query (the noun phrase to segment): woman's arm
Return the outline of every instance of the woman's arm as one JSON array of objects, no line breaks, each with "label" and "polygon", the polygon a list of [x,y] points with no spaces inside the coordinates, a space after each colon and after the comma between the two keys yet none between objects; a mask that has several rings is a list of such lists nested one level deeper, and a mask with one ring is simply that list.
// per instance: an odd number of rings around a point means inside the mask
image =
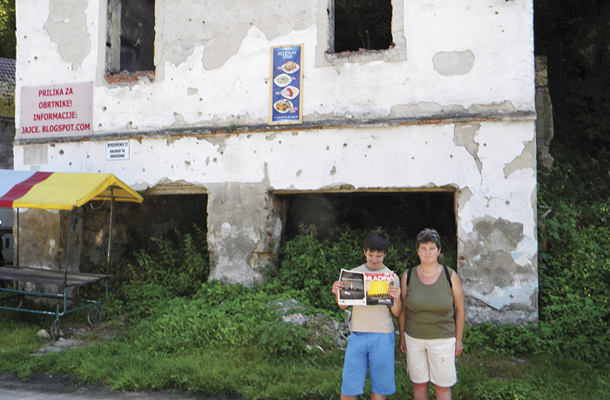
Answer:
[{"label": "woman's arm", "polygon": [[406,285],[407,272],[405,271],[401,278],[401,294],[400,292],[402,309],[398,317],[398,320],[400,335],[399,347],[402,352],[406,354],[407,351],[404,334],[404,324],[406,316],[406,301],[407,283]]},{"label": "woman's arm", "polygon": [[453,273],[451,277],[454,305],[456,328],[456,356],[458,356],[462,353],[463,349],[463,335],[465,323],[465,319],[464,298],[463,288],[461,282],[457,273]]}]

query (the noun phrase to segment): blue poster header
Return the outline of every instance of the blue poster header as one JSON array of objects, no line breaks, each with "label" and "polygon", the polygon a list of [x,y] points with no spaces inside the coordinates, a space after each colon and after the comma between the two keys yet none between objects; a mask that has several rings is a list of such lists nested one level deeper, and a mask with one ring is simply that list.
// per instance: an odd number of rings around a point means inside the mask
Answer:
[{"label": "blue poster header", "polygon": [[302,71],[303,45],[296,45],[294,46],[280,46],[272,48],[271,58],[272,70],[270,118],[270,124],[298,124],[302,122]]}]

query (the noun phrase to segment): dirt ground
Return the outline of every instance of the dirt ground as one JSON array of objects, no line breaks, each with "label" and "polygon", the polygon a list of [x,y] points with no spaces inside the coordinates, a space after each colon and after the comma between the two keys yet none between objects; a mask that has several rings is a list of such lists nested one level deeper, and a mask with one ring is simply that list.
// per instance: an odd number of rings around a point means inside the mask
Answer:
[{"label": "dirt ground", "polygon": [[20,380],[16,375],[0,373],[0,399],[5,400],[137,400],[223,400],[227,398],[215,397],[209,397],[199,394],[188,394],[173,392],[122,392],[112,391],[107,388],[92,385],[76,383],[68,376],[62,375],[40,374],[32,376],[26,380]]},{"label": "dirt ground", "polygon": [[[239,397],[211,397],[199,393],[191,394],[174,391],[154,392],[127,392],[113,391],[106,387],[78,382],[68,375],[36,374],[24,380],[20,379],[18,375],[0,372],[0,400],[239,400],[247,400]],[[123,329],[121,325],[114,325],[102,324],[94,328],[82,325],[63,325],[61,329],[64,336],[56,341],[50,341],[35,352],[33,356],[39,355],[47,352],[58,352],[66,350],[85,347],[102,340],[108,339],[120,334]]]}]

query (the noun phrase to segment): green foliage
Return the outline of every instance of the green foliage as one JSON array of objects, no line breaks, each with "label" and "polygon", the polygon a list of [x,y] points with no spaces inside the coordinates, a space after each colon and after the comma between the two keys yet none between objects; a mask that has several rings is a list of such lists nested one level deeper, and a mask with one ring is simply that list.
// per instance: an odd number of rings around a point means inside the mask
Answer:
[{"label": "green foliage", "polygon": [[154,282],[138,283],[132,285],[126,285],[121,287],[110,295],[110,300],[104,307],[104,312],[107,318],[119,317],[121,315],[126,315],[133,320],[139,320],[151,316],[153,313],[158,312],[159,307],[165,305],[173,296],[171,292],[166,288]]},{"label": "green foliage", "polygon": [[128,262],[125,271],[116,271],[119,275],[118,279],[122,282],[126,281],[131,284],[154,283],[163,287],[176,296],[191,295],[198,290],[202,282],[207,281],[209,274],[209,257],[206,234],[198,226],[194,225],[192,232],[182,233],[176,230],[173,234],[166,237],[150,238],[155,246],[155,252],[149,252],[145,250],[141,250],[136,253],[134,262]]},{"label": "green foliage", "polygon": [[[296,290],[302,291],[304,300],[313,307],[332,311],[337,311],[336,302],[330,290],[332,283],[338,279],[341,269],[351,269],[365,263],[362,246],[363,241],[368,231],[364,230],[356,231],[346,228],[335,241],[316,239],[311,231],[302,233],[291,240],[284,242],[281,251],[281,265],[277,273],[277,277],[283,284]],[[400,276],[407,267],[415,265],[415,249],[398,242],[391,244],[384,262],[391,269]]]},{"label": "green foliage", "polygon": [[16,117],[15,116],[15,85],[14,81],[12,82],[0,82],[0,116],[12,118]]},{"label": "green foliage", "polygon": [[[0,57],[14,59],[16,58],[16,34],[15,36],[16,26],[15,0],[0,0]],[[0,82],[0,116],[14,118],[15,116],[15,83],[14,78],[8,82]]]},{"label": "green foliage", "polygon": [[306,352],[306,345],[309,334],[302,326],[292,323],[286,323],[280,319],[268,322],[263,325],[259,341],[260,344],[269,351],[271,355],[281,358],[286,357],[293,358],[299,358],[302,354]]},{"label": "green foliage", "polygon": [[16,25],[15,0],[0,0],[0,57],[15,59],[16,57],[16,34],[15,36]]},{"label": "green foliage", "polygon": [[602,148],[594,154],[584,154],[559,147],[561,151],[556,154],[556,166],[549,178],[540,180],[539,201],[544,207],[541,211],[545,212],[540,242],[546,244],[546,249],[541,249],[539,260],[540,294],[540,335],[546,351],[559,351],[596,365],[601,365],[610,361],[610,324],[610,248],[607,241],[610,236],[610,205],[606,185],[601,178],[608,173],[608,151]]},{"label": "green foliage", "polygon": [[190,297],[176,297],[167,290],[153,283],[124,286],[118,296],[120,300],[112,300],[115,310],[120,310],[129,315],[134,326],[126,338],[136,347],[150,355],[184,355],[203,348],[240,348],[246,346],[261,346],[269,357],[288,357],[295,359],[305,356],[308,351],[306,346],[312,334],[299,325],[284,322],[274,303],[286,299],[286,295],[292,292],[280,293],[273,284],[248,287],[237,284],[230,285],[217,281],[210,281],[201,285],[199,291]]}]

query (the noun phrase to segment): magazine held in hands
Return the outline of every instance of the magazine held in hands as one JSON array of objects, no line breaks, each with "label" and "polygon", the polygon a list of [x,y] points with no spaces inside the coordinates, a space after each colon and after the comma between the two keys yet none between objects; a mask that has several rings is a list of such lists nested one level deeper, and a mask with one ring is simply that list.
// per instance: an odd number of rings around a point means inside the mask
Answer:
[{"label": "magazine held in hands", "polygon": [[387,273],[355,272],[342,269],[339,280],[343,283],[343,289],[338,292],[338,304],[351,306],[362,305],[383,305],[392,306],[394,303],[394,299],[389,293],[389,288],[394,280],[394,272]]}]

